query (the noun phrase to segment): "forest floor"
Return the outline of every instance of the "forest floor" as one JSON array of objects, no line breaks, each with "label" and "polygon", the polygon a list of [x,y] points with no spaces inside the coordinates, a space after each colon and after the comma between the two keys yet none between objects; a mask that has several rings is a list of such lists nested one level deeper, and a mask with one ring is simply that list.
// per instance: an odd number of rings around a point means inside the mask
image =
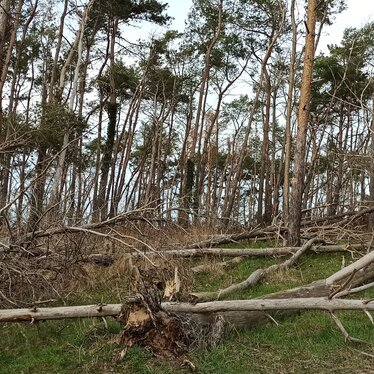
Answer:
[{"label": "forest floor", "polygon": [[[374,328],[367,316],[362,312],[342,312],[336,313],[351,336],[366,340],[369,344],[355,344],[346,341],[327,312],[305,312],[278,320],[276,313],[272,315],[279,325],[273,323],[246,330],[228,332],[218,346],[210,350],[198,348],[192,351],[190,357],[196,368],[196,373],[206,374],[255,373],[374,373]],[[158,374],[185,373],[191,370],[155,357],[148,352],[139,348],[128,348],[125,353],[116,340],[121,330],[120,324],[113,319],[82,319],[71,321],[48,321],[35,324],[23,323],[0,325],[0,373],[8,374],[31,373],[119,373],[138,374],[153,373]],[[231,299],[241,299],[250,298],[308,283],[325,277],[340,269],[344,257],[345,265],[353,261],[351,254],[326,254],[306,254],[295,268],[274,274],[263,283],[249,290],[232,295]],[[244,279],[253,271],[285,260],[281,258],[250,258],[229,269],[220,269],[214,264],[222,259],[183,260],[184,270],[182,281],[190,282],[189,287],[195,291],[213,291]],[[65,298],[65,305],[77,305],[95,303],[120,303],[129,290],[129,283],[125,272],[117,263],[107,269],[89,265],[84,269],[88,281]],[[211,272],[195,276],[192,283],[188,272],[191,267],[207,260],[211,266]],[[360,298],[374,298],[373,289],[357,295]],[[261,243],[260,246],[268,247],[270,243]],[[121,352],[126,354],[120,360]]]}]

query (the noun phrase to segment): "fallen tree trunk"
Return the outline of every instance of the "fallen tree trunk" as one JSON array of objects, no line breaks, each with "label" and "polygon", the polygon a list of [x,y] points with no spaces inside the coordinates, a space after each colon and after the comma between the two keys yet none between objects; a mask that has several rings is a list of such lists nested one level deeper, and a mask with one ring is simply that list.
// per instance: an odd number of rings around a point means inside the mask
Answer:
[{"label": "fallen tree trunk", "polygon": [[365,268],[374,263],[374,251],[372,251],[358,260],[340,270],[332,275],[326,279],[326,283],[327,285],[331,285],[345,278],[354,272]]},{"label": "fallen tree trunk", "polygon": [[278,233],[282,233],[287,231],[287,228],[272,227],[268,227],[261,230],[255,230],[248,232],[238,233],[240,234],[223,235],[217,236],[210,239],[206,240],[193,244],[188,245],[183,249],[199,249],[213,247],[217,245],[227,244],[232,243],[236,243],[240,241],[245,240],[256,238],[261,238],[271,236],[273,236]]},{"label": "fallen tree trunk", "polygon": [[[302,247],[276,247],[272,248],[261,248],[257,249],[251,248],[200,248],[202,249],[194,248],[180,249],[160,251],[150,252],[144,252],[147,257],[160,256],[182,258],[194,258],[210,256],[219,257],[257,257],[280,256],[284,256],[296,253]],[[309,249],[315,253],[325,253],[346,252],[350,253],[361,250],[367,250],[369,244],[361,244],[335,245],[327,245],[315,246]],[[111,255],[98,253],[89,255],[87,261],[95,263],[104,266],[110,266],[117,258]],[[137,252],[135,252],[130,255],[137,257],[142,256]]]},{"label": "fallen tree trunk", "polygon": [[[258,248],[260,249],[249,248],[191,248],[161,251],[161,253],[166,256],[172,256],[182,258],[212,256],[225,256],[229,257],[250,256],[256,257],[279,256],[288,255],[296,253],[302,247],[275,247],[273,248]],[[353,251],[367,248],[366,244],[353,244],[351,245],[328,245],[314,246],[311,250],[316,253],[352,252]]]},{"label": "fallen tree trunk", "polygon": [[[121,311],[121,304],[100,304],[98,305],[92,305],[65,307],[47,308],[39,308],[35,307],[24,309],[10,309],[0,310],[0,322],[20,322],[25,321],[34,322],[42,320],[48,320],[95,317],[117,316]],[[182,313],[186,314],[198,323],[213,323],[217,313],[221,315],[227,323],[237,328],[244,327],[251,327],[269,321],[269,315],[263,311],[264,309],[248,311],[248,308],[244,310],[214,312],[206,313],[198,310],[199,306],[207,303],[194,304],[186,303],[172,303],[168,302],[161,305],[166,311]],[[251,300],[243,300],[250,302],[254,301],[260,303],[266,300],[286,300],[321,299],[325,300],[335,290],[339,289],[342,285],[338,283],[329,284],[323,279],[307,285],[270,294]],[[350,274],[350,282],[344,285],[347,289],[356,287],[374,279],[374,264],[372,263],[367,266]],[[372,310],[374,302],[364,304],[368,306],[367,310]],[[128,298],[128,300],[135,300],[135,298]],[[284,310],[280,308],[274,308],[277,310]],[[326,306],[335,304],[327,303]],[[340,276],[340,271],[336,273]],[[296,309],[293,307],[288,309]]]},{"label": "fallen tree trunk", "polygon": [[230,311],[267,311],[290,310],[324,310],[332,312],[339,310],[374,310],[374,301],[370,301],[347,299],[330,299],[322,297],[320,298],[299,298],[277,299],[261,299],[241,300],[219,301],[206,302],[193,305],[186,303],[164,303],[163,308],[169,312],[178,313],[214,313]]},{"label": "fallen tree trunk", "polygon": [[265,269],[258,269],[251,274],[248,278],[241,282],[230,286],[226,288],[211,292],[190,293],[194,300],[201,301],[205,301],[220,300],[227,297],[235,292],[243,290],[253,286],[257,284],[268,275],[277,271],[287,269],[295,264],[302,255],[306,252],[311,249],[314,244],[324,242],[318,238],[313,238],[307,242],[295,253],[288,259],[284,262],[280,264],[276,264],[272,265]]},{"label": "fallen tree trunk", "polygon": [[[342,310],[353,310],[374,311],[374,300],[369,301],[348,299],[331,299],[324,297],[316,298],[259,299],[220,301],[206,302],[197,304],[168,302],[161,303],[161,308],[170,313],[191,313],[206,314],[224,312],[276,311],[293,310],[325,310],[331,312]],[[122,304],[110,304],[106,305],[93,305],[47,308],[17,309],[12,309],[0,310],[0,322],[34,322],[44,320],[51,320],[81,318],[106,317],[110,316],[115,317],[121,313]]]}]

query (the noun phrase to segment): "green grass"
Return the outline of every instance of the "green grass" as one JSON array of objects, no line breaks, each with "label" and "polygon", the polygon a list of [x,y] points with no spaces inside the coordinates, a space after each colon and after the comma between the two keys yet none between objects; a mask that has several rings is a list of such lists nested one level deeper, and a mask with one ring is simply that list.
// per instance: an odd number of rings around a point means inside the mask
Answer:
[{"label": "green grass", "polygon": [[[196,372],[201,374],[260,373],[374,373],[374,360],[361,352],[374,356],[374,329],[366,315],[360,312],[346,312],[337,314],[346,328],[352,336],[366,340],[371,344],[363,345],[355,345],[346,342],[327,312],[305,312],[279,321],[279,327],[273,323],[244,331],[233,331],[227,334],[222,342],[215,349],[208,351],[197,349],[191,352],[191,360],[197,367]],[[163,360],[151,357],[149,353],[138,348],[128,349],[123,360],[118,361],[119,352],[124,348],[113,342],[122,328],[115,320],[108,320],[108,329],[101,320],[82,319],[71,321],[48,321],[34,325],[26,324],[0,324],[0,373],[8,374],[31,373],[98,373],[141,374],[149,373],[158,374],[187,373],[188,369]],[[297,267],[275,277],[269,279],[263,284],[233,297],[244,298],[252,297],[304,284],[326,277],[340,268],[343,254],[313,254],[303,257]],[[194,291],[213,290],[225,287],[246,278],[254,269],[266,267],[276,262],[284,261],[284,258],[251,258],[220,274],[216,273],[199,275],[194,284]],[[81,298],[76,295],[70,300],[77,304],[84,301],[97,302],[105,299],[105,287],[92,287],[92,293]],[[374,297],[373,291],[369,291],[356,297]],[[116,299],[118,292],[110,290],[110,299]],[[351,261],[350,256],[346,256],[347,264]]]},{"label": "green grass", "polygon": [[[329,373],[333,372],[338,373],[365,372],[366,368],[371,366],[374,362],[364,358],[361,353],[351,350],[335,327],[327,314],[306,312],[299,316],[290,318],[283,322],[280,326],[276,327],[270,325],[231,335],[219,348],[204,357],[201,373],[233,373],[237,372],[254,373]],[[368,322],[360,318],[353,323],[354,327],[348,323],[351,317],[348,313],[343,320],[347,328],[351,327],[357,335],[374,343],[373,335]],[[228,357],[231,365],[226,365]],[[369,350],[373,352],[372,345]]]}]

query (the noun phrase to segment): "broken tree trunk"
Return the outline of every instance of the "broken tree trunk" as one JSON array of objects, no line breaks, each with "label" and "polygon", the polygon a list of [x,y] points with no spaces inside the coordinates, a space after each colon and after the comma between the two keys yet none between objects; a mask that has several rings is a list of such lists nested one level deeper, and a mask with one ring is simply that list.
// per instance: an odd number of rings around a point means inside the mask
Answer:
[{"label": "broken tree trunk", "polygon": [[[357,261],[337,272],[328,278],[319,280],[306,285],[262,296],[256,299],[284,299],[324,297],[331,297],[344,290],[358,287],[366,284],[374,280],[374,270],[373,251]],[[248,311],[236,312],[229,311],[220,313],[228,324],[236,328],[248,328],[269,322],[271,319],[267,313],[259,311]],[[194,313],[191,318],[202,323],[211,323],[218,313]],[[283,316],[284,312],[278,312],[275,316]]]}]

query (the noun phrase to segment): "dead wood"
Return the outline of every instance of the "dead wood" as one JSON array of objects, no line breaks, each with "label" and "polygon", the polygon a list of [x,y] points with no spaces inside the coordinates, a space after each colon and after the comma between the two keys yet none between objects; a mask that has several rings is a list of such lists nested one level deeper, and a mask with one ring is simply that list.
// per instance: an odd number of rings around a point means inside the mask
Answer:
[{"label": "dead wood", "polygon": [[273,265],[265,269],[258,269],[251,274],[247,279],[239,283],[230,286],[224,289],[212,292],[190,293],[194,301],[203,301],[220,300],[227,297],[236,292],[244,290],[249,288],[257,284],[265,278],[268,275],[277,271],[287,269],[295,264],[302,255],[309,250],[314,244],[324,242],[318,238],[313,238],[306,243],[295,253],[289,259],[282,263]]},{"label": "dead wood", "polygon": [[[204,345],[208,342],[211,344],[217,344],[219,337],[219,326],[223,328],[222,323],[218,323],[222,318],[217,318],[213,327],[205,324],[197,323],[192,319],[188,318],[183,314],[181,315],[171,312],[161,304],[161,291],[154,282],[154,279],[150,282],[140,279],[137,288],[138,292],[136,297],[129,299],[122,305],[120,314],[117,319],[122,323],[124,327],[120,337],[120,342],[126,347],[138,346],[143,347],[150,351],[153,355],[171,360],[194,369],[195,367],[188,357],[190,349],[197,346]],[[175,282],[177,282],[178,272],[177,267],[175,270]]]},{"label": "dead wood", "polygon": [[[236,257],[239,259],[219,263],[218,265],[223,267],[230,266],[245,257],[256,257],[279,256],[284,256],[296,253],[302,247],[275,247],[273,248],[261,248],[257,249],[251,248],[194,248],[167,250],[163,250],[152,252],[148,251],[144,253],[148,256],[146,257],[159,256],[181,258],[217,257]],[[314,246],[309,250],[315,253],[325,253],[346,252],[353,253],[357,251],[367,250],[368,244],[365,243],[361,244],[333,245],[320,245]],[[113,262],[117,260],[116,256],[105,253],[94,253],[86,257],[83,261],[94,263],[101,266],[110,266]],[[133,252],[131,255],[135,257],[140,257],[139,252]],[[201,267],[197,266],[196,271],[204,271],[204,266]]]},{"label": "dead wood", "polygon": [[[327,297],[337,288],[341,288],[342,283],[344,283],[344,279],[336,282],[327,284],[326,279],[322,279],[306,285],[273,293],[257,298],[258,299],[283,299],[302,298]],[[249,311],[237,312],[228,311],[220,313],[228,324],[236,328],[250,328],[271,321],[271,316],[265,312],[255,311]],[[356,271],[350,282],[347,286],[348,289],[355,288],[368,283],[374,280],[374,263],[369,263],[367,266]],[[195,313],[190,316],[195,320],[206,323],[212,323],[216,315],[215,313],[208,314],[200,313]],[[285,312],[275,312],[276,319],[290,313]],[[340,272],[334,273],[339,275]]]},{"label": "dead wood", "polygon": [[312,220],[305,220],[302,222],[302,226],[314,226],[322,223],[338,221],[340,225],[344,225],[348,223],[350,223],[357,219],[366,215],[374,212],[374,207],[369,207],[371,208],[365,208],[358,211],[349,211],[331,216],[323,217]]},{"label": "dead wood", "polygon": [[360,270],[362,270],[366,268],[370,265],[374,264],[374,251],[372,251],[358,260],[340,270],[332,275],[326,279],[326,284],[329,285],[336,283],[350,275],[352,272],[356,272]]},{"label": "dead wood", "polygon": [[[345,328],[342,323],[338,318],[333,312],[330,312],[330,314],[333,320],[336,324],[338,328],[342,333],[345,339],[345,341],[350,341],[348,342],[363,344],[363,343],[367,343],[369,342],[350,336],[349,334]],[[364,310],[368,315],[372,318],[368,310]]]},{"label": "dead wood", "polygon": [[[341,270],[328,278],[340,280],[332,284],[325,279],[314,282],[308,285],[271,294],[258,298],[250,300],[217,301],[197,304],[168,302],[160,303],[160,297],[157,289],[152,285],[145,286],[140,296],[129,298],[125,304],[99,305],[50,308],[41,308],[35,307],[27,309],[0,310],[0,322],[14,322],[29,321],[34,322],[42,320],[68,318],[100,317],[109,316],[118,317],[124,323],[124,330],[121,336],[121,342],[127,346],[138,345],[149,348],[155,355],[165,357],[193,367],[187,356],[188,348],[195,344],[199,337],[214,346],[221,337],[225,327],[249,328],[278,319],[296,311],[307,310],[325,310],[332,313],[338,310],[362,310],[369,316],[369,311],[374,311],[374,300],[346,300],[328,297],[338,287],[355,288],[374,279],[374,265],[369,254],[362,258],[356,267],[349,265],[346,269],[355,269],[354,274],[350,273],[343,279]],[[346,278],[350,279],[349,285]]]},{"label": "dead wood", "polygon": [[363,291],[374,287],[374,282],[370,282],[370,283],[358,287],[347,289],[345,289],[336,293],[334,297],[342,297],[347,296]]},{"label": "dead wood", "polygon": [[97,305],[87,305],[79,306],[59,307],[41,308],[37,307],[18,309],[6,309],[0,310],[0,322],[34,322],[46,320],[74,319],[79,318],[102,317],[112,316],[115,317],[119,315],[121,311],[121,304],[101,304]]},{"label": "dead wood", "polygon": [[256,238],[270,237],[274,237],[276,234],[286,232],[286,228],[273,227],[269,227],[262,230],[255,230],[248,232],[243,232],[238,234],[224,235],[217,236],[207,240],[185,246],[183,249],[197,249],[208,248],[223,244],[236,243],[245,240]]},{"label": "dead wood", "polygon": [[[161,251],[164,256],[170,256],[183,258],[211,256],[234,257],[244,256],[253,257],[282,256],[296,253],[302,247],[285,247],[263,248],[218,248],[212,247],[214,248],[190,248]],[[350,252],[362,249],[368,249],[364,244],[348,244],[346,245],[322,245],[313,247],[312,251],[318,253]]]},{"label": "dead wood", "polygon": [[[212,301],[195,304],[179,302],[165,302],[158,304],[157,308],[140,296],[129,298],[125,304],[92,305],[48,308],[14,309],[0,310],[0,322],[34,322],[45,320],[104,317],[112,316],[117,317],[125,324],[125,329],[122,335],[122,341],[131,346],[144,339],[145,331],[149,329],[151,325],[157,327],[173,324],[175,329],[176,321],[172,321],[170,316],[164,313],[185,314],[202,314],[211,315],[224,312],[254,312],[302,310],[325,310],[331,312],[341,310],[351,310],[374,311],[374,300],[343,299],[323,297],[299,297],[286,298],[274,297],[278,294],[272,294],[270,298],[260,298],[245,300]],[[220,315],[224,317],[226,313]]]},{"label": "dead wood", "polygon": [[125,347],[139,346],[147,348],[153,355],[182,363],[188,363],[193,367],[187,355],[189,350],[196,340],[197,333],[194,329],[194,325],[190,323],[186,323],[176,315],[172,314],[161,307],[161,300],[158,288],[151,284],[141,284],[138,295],[133,299],[128,301],[122,305],[119,321],[123,324],[124,328],[121,334],[120,341]]},{"label": "dead wood", "polygon": [[[235,328],[248,327],[248,328],[277,319],[287,314],[289,309],[293,311],[303,309],[302,305],[308,305],[304,308],[334,310],[352,308],[366,310],[372,310],[374,304],[373,301],[364,301],[356,300],[356,303],[348,300],[342,303],[337,297],[330,297],[336,289],[342,290],[343,285],[347,290],[367,285],[374,280],[374,262],[373,251],[352,264],[325,279],[320,280],[307,285],[270,294],[251,300],[245,300],[249,303],[253,300],[254,304],[242,304],[233,311],[233,304],[212,304],[166,303],[161,304],[162,309],[167,312],[173,312],[186,321],[204,326],[211,326],[215,323],[217,316],[222,317],[226,324]],[[36,307],[25,309],[9,309],[0,311],[0,322],[12,322],[29,321],[33,322],[50,319],[93,317],[116,316],[121,312],[121,304],[112,305],[97,305],[51,308],[42,308]],[[219,305],[219,309],[203,310],[198,308],[205,308],[204,305]],[[272,300],[287,300],[282,304],[271,304]],[[313,304],[305,304],[304,299],[310,300],[310,298],[318,298],[313,301],[305,301]],[[268,316],[271,309],[273,316]]]},{"label": "dead wood", "polygon": [[233,311],[241,312],[242,311],[267,311],[290,310],[325,310],[331,312],[339,310],[374,310],[374,302],[367,303],[365,300],[341,299],[331,299],[324,297],[312,297],[310,298],[264,299],[238,300],[216,301],[200,303],[193,305],[186,303],[166,303],[162,306],[170,312],[179,313],[213,313]]},{"label": "dead wood", "polygon": [[[23,235],[8,245],[4,246],[3,252],[11,252],[18,251],[29,244],[33,240],[40,238],[69,233],[84,232],[89,232],[92,230],[99,230],[106,227],[112,227],[123,222],[137,222],[142,221],[151,224],[152,221],[163,222],[166,220],[159,218],[154,218],[156,219],[146,217],[146,213],[154,210],[145,208],[137,211],[133,211],[120,214],[107,220],[80,226],[68,226],[54,227],[47,229],[40,229],[29,232]],[[95,234],[98,231],[94,231]]]}]

